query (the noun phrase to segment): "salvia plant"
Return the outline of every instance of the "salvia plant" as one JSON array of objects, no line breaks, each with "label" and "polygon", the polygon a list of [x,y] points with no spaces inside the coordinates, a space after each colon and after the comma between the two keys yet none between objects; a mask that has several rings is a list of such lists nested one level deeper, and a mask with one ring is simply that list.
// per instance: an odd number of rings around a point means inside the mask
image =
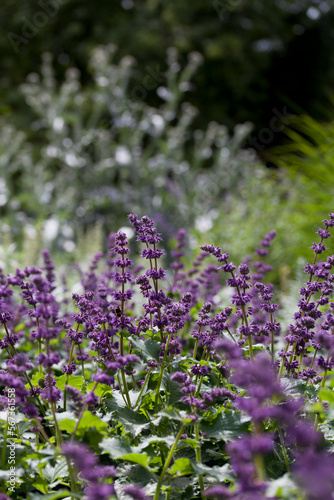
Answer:
[{"label": "salvia plant", "polygon": [[260,243],[253,258],[247,257],[238,267],[233,264],[228,253],[213,245],[203,245],[190,270],[183,264],[188,235],[182,229],[178,231],[172,262],[168,269],[161,266],[161,238],[151,218],[128,215],[140,246],[143,263],[132,262],[126,234],[121,231],[109,235],[107,252],[95,254],[88,271],[81,271],[81,290],[69,297],[64,276],[57,282],[55,267],[49,252],[43,250],[41,267],[29,266],[9,276],[2,269],[0,278],[1,312],[0,422],[1,426],[1,499],[29,499],[144,500],[191,499],[200,498],[254,500],[283,498],[301,500],[331,500],[334,492],[334,406],[333,381],[334,347],[333,256],[326,256],[326,242],[334,225],[334,212],[317,232],[319,239],[311,245],[314,257],[305,267],[306,278],[290,325],[285,332],[279,323],[279,305],[275,300],[273,286],[265,280],[270,268],[265,258],[275,237],[275,231],[269,232]]}]

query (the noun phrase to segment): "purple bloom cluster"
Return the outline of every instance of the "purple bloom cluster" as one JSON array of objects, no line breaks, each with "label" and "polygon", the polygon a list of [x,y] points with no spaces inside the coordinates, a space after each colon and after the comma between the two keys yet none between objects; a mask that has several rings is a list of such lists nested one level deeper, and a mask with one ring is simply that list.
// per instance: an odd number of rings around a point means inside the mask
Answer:
[{"label": "purple bloom cluster", "polygon": [[88,486],[85,491],[85,493],[87,500],[109,500],[110,496],[115,493],[114,485],[109,483],[101,483],[101,479],[108,478],[115,478],[117,474],[114,466],[104,466],[98,465],[96,456],[91,452],[82,444],[69,442],[62,445],[62,450],[66,458],[72,461],[78,474],[80,473],[79,477],[88,482]]},{"label": "purple bloom cluster", "polygon": [[[36,449],[46,446],[67,458],[69,478],[74,494],[78,483],[88,500],[108,500],[115,494],[115,460],[121,460],[123,472],[144,463],[156,485],[155,500],[166,490],[170,498],[179,494],[177,466],[187,467],[183,452],[190,446],[198,481],[192,478],[190,495],[196,496],[198,485],[204,498],[262,500],[271,479],[268,463],[276,461],[298,483],[308,499],[332,499],[334,491],[333,459],[326,449],[333,440],[318,431],[326,416],[331,416],[331,397],[323,404],[320,398],[330,394],[326,384],[334,365],[334,273],[334,256],[324,256],[331,229],[334,225],[334,214],[330,214],[318,232],[319,241],[312,244],[313,262],[305,266],[306,280],[301,289],[296,311],[283,340],[279,338],[281,330],[273,285],[264,280],[270,267],[265,261],[275,235],[273,230],[264,237],[252,257],[235,266],[219,246],[204,245],[188,271],[185,262],[186,230],[178,231],[169,269],[162,268],[163,249],[158,248],[162,240],[151,218],[130,215],[129,220],[142,247],[141,256],[145,266],[134,265],[126,234],[120,231],[109,236],[106,256],[102,251],[95,255],[87,271],[79,269],[82,291],[72,295],[73,304],[57,297],[55,267],[48,251],[42,251],[42,267],[29,266],[8,277],[0,270],[0,320],[1,332],[0,407],[5,410],[14,403],[30,422],[32,431],[36,433]],[[234,470],[230,483],[216,484],[209,477],[212,464],[209,455],[219,457],[220,466],[228,460]],[[116,489],[134,500],[147,500],[147,495],[140,485],[132,485],[121,480]],[[217,429],[220,418],[240,431],[240,437],[228,442],[229,429]],[[105,448],[102,466],[97,457],[100,442]],[[72,426],[59,415],[76,415]],[[81,443],[80,439],[93,445],[96,455]],[[92,434],[90,421],[100,423]],[[284,339],[285,344],[279,353],[277,347]],[[170,437],[174,432],[176,440],[171,444]],[[221,293],[226,284],[229,294]],[[303,386],[303,398],[297,391]],[[114,449],[108,451],[111,438]]]}]

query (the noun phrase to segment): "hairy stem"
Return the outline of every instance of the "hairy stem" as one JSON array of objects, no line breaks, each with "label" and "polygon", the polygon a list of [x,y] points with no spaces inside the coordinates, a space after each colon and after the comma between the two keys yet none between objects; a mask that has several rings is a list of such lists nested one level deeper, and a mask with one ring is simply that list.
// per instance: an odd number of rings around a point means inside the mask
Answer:
[{"label": "hairy stem", "polygon": [[169,466],[174,454],[175,450],[180,439],[185,429],[186,425],[184,424],[183,424],[180,429],[177,435],[174,443],[168,454],[162,471],[157,485],[154,497],[154,500],[158,500],[161,487],[164,480],[165,473]]}]

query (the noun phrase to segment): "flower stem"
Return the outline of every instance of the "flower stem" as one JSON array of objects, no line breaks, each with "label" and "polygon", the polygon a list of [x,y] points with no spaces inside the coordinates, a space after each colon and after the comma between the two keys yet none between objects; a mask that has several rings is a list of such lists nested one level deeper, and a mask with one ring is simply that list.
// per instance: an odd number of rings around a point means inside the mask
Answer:
[{"label": "flower stem", "polygon": [[279,427],[278,432],[280,441],[282,449],[285,462],[287,470],[287,472],[290,472],[290,468],[287,454],[286,449],[284,442],[283,436],[280,428]]},{"label": "flower stem", "polygon": [[198,341],[198,337],[195,341],[194,349],[193,353],[193,357],[195,360],[197,353],[199,339]]},{"label": "flower stem", "polygon": [[248,338],[249,348],[250,360],[253,360],[254,358],[253,353],[252,340],[250,335]]},{"label": "flower stem", "polygon": [[[64,411],[66,411],[66,405],[67,393],[66,386],[68,383],[69,375],[67,372],[66,377],[64,391]],[[73,352],[75,343],[76,342],[72,341],[71,349],[69,358],[68,367],[70,367],[72,360]]]},{"label": "flower stem", "polygon": [[163,483],[165,474],[169,466],[174,454],[175,450],[180,439],[183,433],[186,426],[187,425],[183,424],[180,429],[177,435],[174,443],[172,447],[169,452],[159,479],[157,485],[154,497],[154,500],[158,500],[159,499],[159,495],[162,483]]},{"label": "flower stem", "polygon": [[165,362],[166,361],[169,344],[171,337],[172,333],[169,333],[165,347],[164,355],[163,358],[160,371],[159,378],[156,391],[155,406],[155,411],[157,411],[157,407],[160,394],[160,388],[163,374]]},{"label": "flower stem", "polygon": [[[201,463],[201,450],[199,440],[199,426],[197,422],[194,427],[195,427],[195,435],[197,443],[196,454],[196,461],[197,463]],[[200,489],[201,493],[204,489],[203,475],[202,474],[198,474],[198,476]]]},{"label": "flower stem", "polygon": [[143,393],[149,379],[149,378],[152,368],[150,367],[147,373],[142,387],[140,393],[134,406],[135,409],[137,406]]},{"label": "flower stem", "polygon": [[9,411],[8,409],[7,415],[5,431],[4,438],[2,453],[2,469],[5,470],[5,466],[6,450],[7,441],[8,429],[8,425]]},{"label": "flower stem", "polygon": [[131,400],[130,400],[128,388],[126,379],[124,371],[121,371],[121,375],[123,383],[123,387],[128,405],[130,409],[131,407]]}]

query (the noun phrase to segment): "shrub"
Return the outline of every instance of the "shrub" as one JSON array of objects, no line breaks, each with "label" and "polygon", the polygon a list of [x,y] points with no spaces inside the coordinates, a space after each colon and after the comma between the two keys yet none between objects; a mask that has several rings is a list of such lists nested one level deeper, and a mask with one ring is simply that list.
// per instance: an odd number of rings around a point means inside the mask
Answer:
[{"label": "shrub", "polygon": [[[166,87],[157,81],[155,90],[160,106],[151,107],[128,87],[135,60],[128,56],[115,63],[116,48],[111,45],[93,49],[89,62],[93,84],[82,88],[79,69],[69,68],[63,82],[59,85],[54,78],[52,58],[50,54],[44,54],[41,76],[36,73],[30,75],[21,90],[35,118],[26,134],[8,126],[3,130],[2,149],[4,168],[4,188],[7,192],[0,210],[7,223],[7,230],[14,233],[16,243],[25,230],[37,221],[43,222],[55,247],[72,251],[80,228],[86,230],[97,223],[102,225],[106,238],[112,228],[124,226],[128,211],[150,213],[168,232],[169,237],[179,227],[191,225],[195,217],[222,203],[225,194],[234,190],[246,165],[254,163],[254,154],[241,150],[240,145],[250,129],[249,124],[237,127],[232,139],[223,125],[214,122],[202,130],[193,130],[192,125],[198,110],[187,102],[193,74],[202,60],[198,53],[189,54],[188,61],[182,68],[175,50],[170,48],[167,55]],[[9,135],[14,137],[11,151],[6,150]]]}]

